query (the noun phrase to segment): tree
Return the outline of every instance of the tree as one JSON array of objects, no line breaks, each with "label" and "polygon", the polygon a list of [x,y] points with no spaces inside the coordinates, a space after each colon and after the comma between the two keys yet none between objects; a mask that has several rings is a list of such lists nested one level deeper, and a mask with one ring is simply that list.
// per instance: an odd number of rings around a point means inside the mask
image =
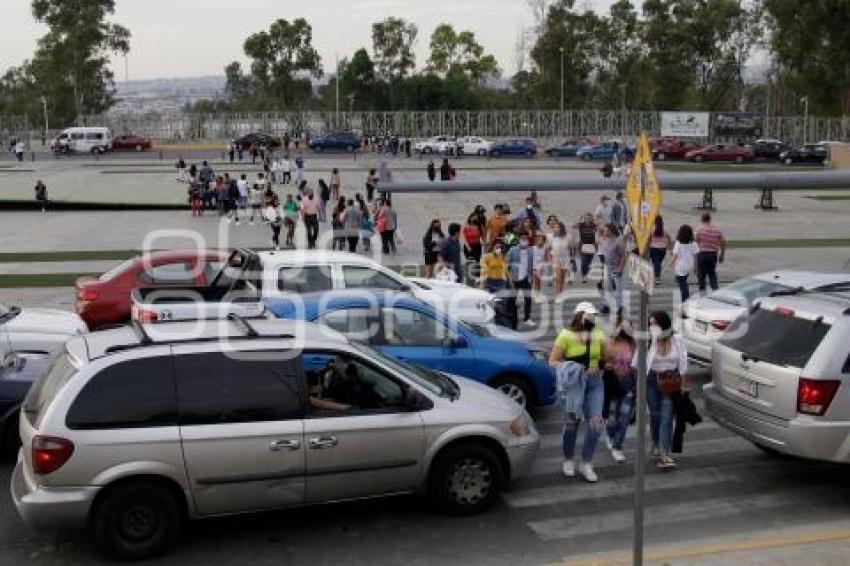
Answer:
[{"label": "tree", "polygon": [[418,32],[417,26],[400,18],[390,17],[382,21],[374,23],[372,29],[373,50],[378,71],[383,78],[391,82],[403,78],[409,74],[415,66],[415,57],[413,53],[413,48]]},{"label": "tree", "polygon": [[250,77],[244,77],[238,62],[231,63],[225,70],[228,80],[227,86],[229,95],[236,96],[236,100],[254,99],[251,105],[268,108],[282,106],[303,106],[312,99],[312,84],[308,76],[322,77],[321,59],[312,43],[312,27],[303,17],[290,22],[284,19],[279,19],[271,24],[268,32],[262,31],[249,36],[244,43],[244,52],[251,60]]},{"label": "tree", "polygon": [[114,0],[33,0],[31,6],[34,20],[47,25],[49,31],[39,40],[32,60],[8,71],[0,82],[0,110],[27,114],[35,118],[40,117],[40,96],[46,96],[54,123],[69,123],[82,114],[100,113],[108,109],[114,101],[114,87],[113,72],[108,68],[110,53],[126,54],[129,50],[130,31],[119,25],[110,23],[105,19],[114,12]]},{"label": "tree", "polygon": [[428,64],[428,70],[446,77],[456,74],[466,74],[474,83],[480,83],[489,78],[499,77],[500,72],[496,59],[491,55],[485,55],[483,47],[478,43],[473,32],[467,31],[456,33],[451,24],[444,23],[438,26],[432,34],[430,43],[431,53]]}]

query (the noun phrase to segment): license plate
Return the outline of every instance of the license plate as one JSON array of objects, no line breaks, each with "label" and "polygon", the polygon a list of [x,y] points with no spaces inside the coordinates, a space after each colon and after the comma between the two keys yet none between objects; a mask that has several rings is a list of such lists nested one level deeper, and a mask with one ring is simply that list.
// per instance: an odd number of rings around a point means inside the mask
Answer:
[{"label": "license plate", "polygon": [[738,391],[747,395],[754,397],[758,397],[758,383],[754,381],[740,377],[738,387]]},{"label": "license plate", "polygon": [[705,334],[708,330],[708,323],[704,321],[695,321],[694,323],[694,327],[695,331]]}]

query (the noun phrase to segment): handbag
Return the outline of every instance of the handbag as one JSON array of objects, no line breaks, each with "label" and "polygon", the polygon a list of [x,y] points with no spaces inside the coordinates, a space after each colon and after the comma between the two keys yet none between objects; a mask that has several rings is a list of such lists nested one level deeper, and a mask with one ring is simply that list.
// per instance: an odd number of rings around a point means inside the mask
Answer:
[{"label": "handbag", "polygon": [[681,392],[683,383],[681,374],[677,371],[673,370],[659,372],[657,373],[657,388],[662,395],[670,395]]},{"label": "handbag", "polygon": [[580,250],[582,254],[591,255],[595,254],[596,252],[596,246],[593,244],[582,244],[581,248]]}]

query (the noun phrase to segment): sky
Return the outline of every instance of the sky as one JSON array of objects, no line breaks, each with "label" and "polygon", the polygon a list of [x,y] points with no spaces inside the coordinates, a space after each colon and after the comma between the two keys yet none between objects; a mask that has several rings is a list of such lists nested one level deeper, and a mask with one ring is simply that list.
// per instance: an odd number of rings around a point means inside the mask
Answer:
[{"label": "sky", "polygon": [[[250,34],[267,29],[272,21],[281,18],[292,20],[298,17],[305,17],[313,27],[313,43],[322,58],[326,74],[334,68],[336,57],[344,58],[360,47],[367,47],[371,54],[371,24],[390,16],[398,16],[414,22],[420,28],[416,46],[417,66],[422,67],[427,58],[430,34],[437,25],[446,22],[452,23],[456,30],[472,30],[487,52],[495,55],[507,77],[515,73],[517,36],[520,29],[531,25],[532,19],[525,0],[275,0],[116,0],[116,11],[110,20],[128,27],[131,33],[131,50],[126,61],[126,70],[130,80],[160,78],[223,75],[223,68],[235,59],[246,65],[242,44]],[[33,21],[30,0],[2,0],[0,44],[0,73],[30,57],[46,27]],[[606,11],[614,0],[584,0],[580,5]],[[116,80],[125,80],[125,60],[121,56],[112,62]]]}]

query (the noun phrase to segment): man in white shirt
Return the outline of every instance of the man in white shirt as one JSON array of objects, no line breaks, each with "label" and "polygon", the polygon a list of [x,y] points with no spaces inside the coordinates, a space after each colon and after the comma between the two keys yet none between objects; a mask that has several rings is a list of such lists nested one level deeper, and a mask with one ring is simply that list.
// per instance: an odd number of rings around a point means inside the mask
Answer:
[{"label": "man in white shirt", "polygon": [[282,184],[289,184],[291,180],[291,171],[289,158],[286,156],[284,156],[279,165],[279,169],[281,173],[282,177]]},{"label": "man in white shirt", "polygon": [[278,159],[274,159],[271,164],[270,169],[271,175],[271,179],[270,179],[272,183],[281,183],[280,172],[280,162]]},{"label": "man in white shirt", "polygon": [[603,195],[600,200],[600,204],[596,207],[594,215],[595,220],[598,226],[604,226],[612,223],[613,217],[613,207],[610,201],[610,197],[607,195]]},{"label": "man in white shirt", "polygon": [[23,141],[19,140],[15,146],[14,150],[17,158],[19,162],[22,162],[25,150],[25,146]]},{"label": "man in white shirt", "polygon": [[[243,218],[246,213],[247,200],[248,194],[248,183],[245,174],[242,174],[237,182],[237,187],[239,194],[238,206],[242,213]],[[239,217],[237,214],[237,218],[235,224],[238,225],[240,224]]]}]

